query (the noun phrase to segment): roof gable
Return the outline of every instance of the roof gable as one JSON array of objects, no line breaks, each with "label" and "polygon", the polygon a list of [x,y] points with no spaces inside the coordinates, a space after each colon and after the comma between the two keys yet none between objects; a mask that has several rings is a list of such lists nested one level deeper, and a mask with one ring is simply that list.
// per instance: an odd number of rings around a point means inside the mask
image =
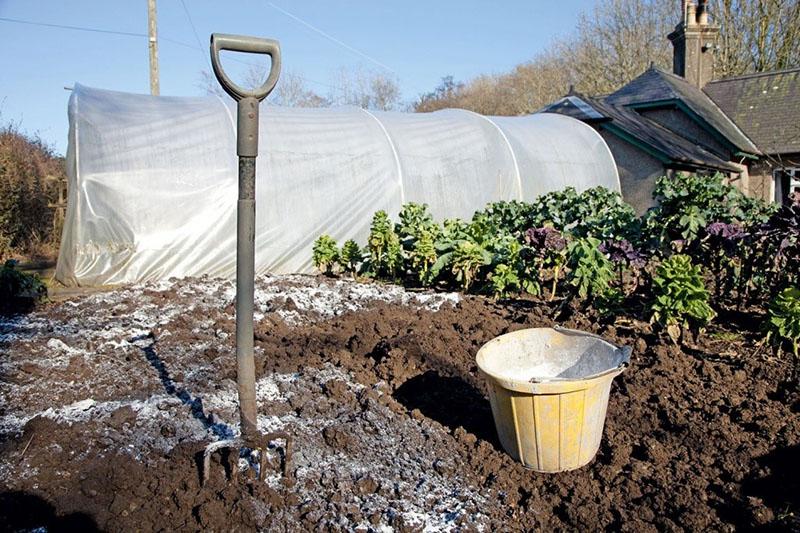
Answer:
[{"label": "roof gable", "polygon": [[703,90],[755,143],[763,153],[772,154],[800,152],[800,68],[781,71],[754,74],[713,81],[706,85]]},{"label": "roof gable", "polygon": [[711,133],[716,133],[736,150],[753,154],[760,154],[759,149],[731,119],[702,91],[680,77],[652,66],[642,74],[604,99],[610,104],[636,108],[655,104],[676,105]]},{"label": "roof gable", "polygon": [[580,97],[572,94],[560,99],[544,107],[540,112],[547,112],[556,113],[572,117],[585,122],[590,122],[608,120],[608,118],[594,108]]},{"label": "roof gable", "polygon": [[663,162],[686,166],[738,172],[739,168],[681,137],[653,121],[637,113],[622,106],[616,106],[603,101],[582,95],[575,94],[563,98],[546,107],[541,111],[565,114],[587,122],[602,122],[601,127],[637,146]]},{"label": "roof gable", "polygon": [[666,80],[662,70],[652,67],[616,91],[612,93],[605,98],[606,101],[615,105],[627,105],[669,100],[679,98],[679,95]]}]

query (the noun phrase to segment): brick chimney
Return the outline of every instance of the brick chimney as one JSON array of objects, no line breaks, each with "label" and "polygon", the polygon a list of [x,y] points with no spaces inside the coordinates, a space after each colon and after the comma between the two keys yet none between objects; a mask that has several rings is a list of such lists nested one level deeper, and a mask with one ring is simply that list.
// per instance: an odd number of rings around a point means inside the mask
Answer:
[{"label": "brick chimney", "polygon": [[668,37],[673,45],[673,72],[699,88],[703,87],[714,78],[714,56],[718,47],[719,27],[709,22],[707,0],[681,0],[682,13],[680,22]]}]

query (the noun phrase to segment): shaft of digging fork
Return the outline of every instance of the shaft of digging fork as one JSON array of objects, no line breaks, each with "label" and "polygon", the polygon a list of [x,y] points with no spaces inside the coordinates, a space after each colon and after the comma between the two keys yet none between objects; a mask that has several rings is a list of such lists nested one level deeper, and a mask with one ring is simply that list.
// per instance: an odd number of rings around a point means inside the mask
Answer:
[{"label": "shaft of digging fork", "polygon": [[239,157],[238,180],[237,228],[237,250],[236,345],[238,388],[242,438],[246,443],[254,442],[258,436],[254,352],[254,318],[255,234],[255,177],[258,137],[259,101],[251,96],[238,101],[237,153]]},{"label": "shaft of digging fork", "polygon": [[[254,308],[255,243],[255,181],[256,159],[258,155],[259,104],[274,88],[280,72],[280,47],[277,41],[237,35],[213,34],[211,38],[211,61],[215,75],[225,91],[237,101],[238,202],[237,206],[236,315],[236,341],[237,375],[242,442],[255,448],[261,445],[258,441],[261,436],[258,430],[255,379],[253,312]],[[243,88],[234,83],[224,72],[219,57],[222,50],[269,55],[271,60],[269,75],[260,87],[252,89]]]},{"label": "shaft of digging fork", "polygon": [[[238,388],[242,438],[246,442],[254,441],[258,434],[255,380],[254,345],[254,287],[255,265],[255,171],[256,157],[239,155],[239,176],[237,214],[237,264],[236,326],[236,347]],[[258,117],[258,107],[256,102],[254,114]],[[249,98],[239,102],[240,109],[245,101]]]}]

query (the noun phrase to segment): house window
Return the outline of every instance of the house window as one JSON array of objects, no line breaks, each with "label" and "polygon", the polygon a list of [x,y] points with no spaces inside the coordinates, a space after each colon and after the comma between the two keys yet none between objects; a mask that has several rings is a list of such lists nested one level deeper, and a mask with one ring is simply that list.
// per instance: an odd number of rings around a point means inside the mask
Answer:
[{"label": "house window", "polygon": [[774,199],[777,204],[789,204],[789,195],[794,192],[800,192],[800,168],[782,168],[774,171],[774,178],[775,192]]}]

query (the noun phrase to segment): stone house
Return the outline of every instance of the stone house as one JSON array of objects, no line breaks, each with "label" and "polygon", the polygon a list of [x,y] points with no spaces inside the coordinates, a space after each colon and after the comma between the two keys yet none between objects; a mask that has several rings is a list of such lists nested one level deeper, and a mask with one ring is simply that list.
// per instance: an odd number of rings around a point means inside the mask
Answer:
[{"label": "stone house", "polygon": [[722,173],[736,186],[748,195],[774,202],[787,202],[789,193],[800,188],[800,68],[719,79],[714,79],[714,55],[718,49],[719,28],[710,22],[706,0],[684,0],[682,20],[668,37],[673,45],[673,73],[652,66],[638,77],[611,94],[603,97],[593,97],[572,92],[541,110],[569,115],[592,125],[605,139],[617,163],[623,195],[640,213],[652,205],[652,191],[657,177],[677,172]]}]

